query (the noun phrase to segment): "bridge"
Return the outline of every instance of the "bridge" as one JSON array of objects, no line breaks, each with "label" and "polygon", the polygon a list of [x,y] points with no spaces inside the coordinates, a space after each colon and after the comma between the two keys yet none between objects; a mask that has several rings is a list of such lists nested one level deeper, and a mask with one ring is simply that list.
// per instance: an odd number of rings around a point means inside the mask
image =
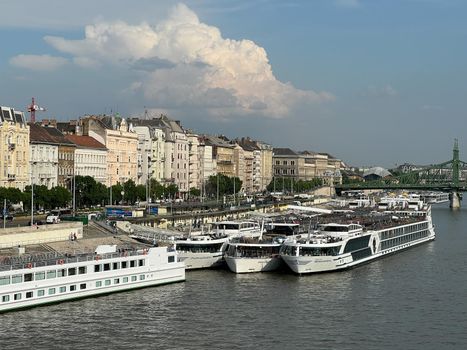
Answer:
[{"label": "bridge", "polygon": [[348,183],[334,186],[338,195],[343,191],[350,190],[370,190],[374,189],[389,190],[402,190],[423,191],[421,190],[450,192],[450,204],[451,208],[460,208],[461,194],[459,193],[467,191],[467,162],[459,160],[459,154],[458,139],[454,140],[453,159],[440,164],[421,166],[419,169],[376,180],[359,182]]}]

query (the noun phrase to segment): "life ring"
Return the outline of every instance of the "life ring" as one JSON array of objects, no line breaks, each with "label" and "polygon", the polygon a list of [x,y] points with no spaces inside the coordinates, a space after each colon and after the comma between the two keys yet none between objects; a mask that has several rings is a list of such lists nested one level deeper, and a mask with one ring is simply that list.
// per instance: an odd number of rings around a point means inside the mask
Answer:
[{"label": "life ring", "polygon": [[64,260],[63,259],[59,259],[61,260],[58,260],[58,264],[63,265],[64,264]]},{"label": "life ring", "polygon": [[95,258],[96,261],[99,261],[100,258],[98,254]]},{"label": "life ring", "polygon": [[33,267],[32,263],[28,263],[26,266],[26,268],[31,269]]}]

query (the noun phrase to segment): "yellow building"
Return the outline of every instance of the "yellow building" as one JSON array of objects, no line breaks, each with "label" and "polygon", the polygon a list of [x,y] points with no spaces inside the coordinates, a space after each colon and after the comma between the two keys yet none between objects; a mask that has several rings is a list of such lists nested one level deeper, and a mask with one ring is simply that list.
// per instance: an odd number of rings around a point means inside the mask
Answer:
[{"label": "yellow building", "polygon": [[0,106],[0,187],[13,187],[22,190],[30,183],[29,156],[29,128],[23,113],[19,111],[15,111],[13,108]]},{"label": "yellow building", "polygon": [[103,117],[91,116],[82,119],[82,131],[83,135],[92,137],[101,143],[105,145],[108,151],[107,156],[107,186],[114,185],[118,183],[122,184],[131,179],[136,183],[137,179],[138,155],[137,149],[138,147],[138,134],[133,130],[131,125],[129,126],[124,119],[119,120],[118,118],[106,116]]}]

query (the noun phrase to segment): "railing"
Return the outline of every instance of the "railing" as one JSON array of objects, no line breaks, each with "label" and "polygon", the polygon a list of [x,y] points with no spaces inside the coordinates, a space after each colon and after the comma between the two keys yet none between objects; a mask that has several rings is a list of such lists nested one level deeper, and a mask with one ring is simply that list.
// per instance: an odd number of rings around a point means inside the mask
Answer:
[{"label": "railing", "polygon": [[55,253],[45,253],[25,256],[17,257],[0,257],[0,271],[16,270],[36,267],[55,266],[61,266],[66,264],[90,261],[96,260],[96,261],[119,258],[119,257],[136,256],[140,256],[144,254],[143,250],[139,250],[132,248],[123,248],[114,253],[99,254],[91,253],[80,253],[75,255],[61,254],[57,252]]}]

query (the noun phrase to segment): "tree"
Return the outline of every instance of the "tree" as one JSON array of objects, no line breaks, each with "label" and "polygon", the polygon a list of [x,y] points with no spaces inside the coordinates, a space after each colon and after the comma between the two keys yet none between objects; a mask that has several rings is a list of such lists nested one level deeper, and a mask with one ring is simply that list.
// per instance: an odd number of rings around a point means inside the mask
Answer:
[{"label": "tree", "polygon": [[174,198],[176,194],[177,194],[179,190],[177,185],[173,184],[171,184],[165,187],[165,192],[168,197]]},{"label": "tree", "polygon": [[190,194],[190,196],[197,197],[199,197],[201,195],[201,191],[199,189],[192,187],[189,192]]},{"label": "tree", "polygon": [[165,188],[155,179],[151,178],[150,181],[150,196],[153,202],[155,199],[159,199],[163,197],[164,196]]},{"label": "tree", "polygon": [[50,197],[52,202],[54,203],[55,207],[63,208],[69,206],[72,196],[70,192],[65,188],[60,186],[59,186],[52,188],[50,191]]},{"label": "tree", "polygon": [[123,199],[129,204],[133,204],[135,203],[137,198],[136,189],[136,185],[134,181],[130,179],[123,184],[124,197]]},{"label": "tree", "polygon": [[142,185],[137,185],[135,190],[136,196],[137,201],[145,201],[146,199],[146,186]]},{"label": "tree", "polygon": [[113,205],[113,203],[117,203],[117,204],[122,201],[122,197],[123,187],[122,185],[118,183],[118,184],[111,186],[112,197],[112,201],[111,205]]}]

